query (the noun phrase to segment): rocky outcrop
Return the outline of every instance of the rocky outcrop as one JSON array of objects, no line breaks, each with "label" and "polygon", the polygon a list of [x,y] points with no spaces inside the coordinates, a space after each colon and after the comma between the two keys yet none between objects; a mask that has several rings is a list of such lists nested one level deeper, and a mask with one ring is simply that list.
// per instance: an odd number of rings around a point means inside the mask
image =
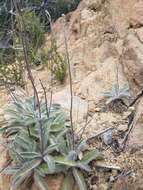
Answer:
[{"label": "rocky outcrop", "polygon": [[[66,32],[69,52],[73,79],[74,97],[74,122],[77,119],[83,120],[87,111],[87,101],[89,104],[89,111],[94,112],[103,100],[103,92],[110,89],[117,81],[117,76],[120,86],[126,83],[130,85],[131,93],[134,95],[143,88],[143,10],[143,0],[82,0],[77,10],[65,16],[66,20],[66,28],[65,25],[64,18],[59,18],[53,25],[53,31],[54,35],[57,40],[57,44],[61,52],[65,52],[64,39],[64,29]],[[143,118],[142,120],[143,112],[143,99],[138,104],[136,110],[137,112],[135,117],[134,126],[129,143],[131,145],[136,144],[142,146],[143,144]],[[60,102],[65,109],[70,110],[70,101],[69,103],[70,94],[66,87],[65,89],[53,95],[53,100],[56,104]],[[95,130],[102,124],[100,123],[93,124],[99,120],[105,120],[105,123],[112,119],[103,114],[103,118],[95,118],[94,122],[90,128],[91,129],[93,125]],[[49,47],[50,36],[47,36],[46,46]],[[47,75],[42,74],[41,76],[46,76],[42,78],[45,83]],[[37,189],[34,185],[32,189]],[[67,79],[67,88],[69,84]],[[117,69],[118,70],[118,77],[117,75]]]},{"label": "rocky outcrop", "polygon": [[[61,51],[65,52],[63,29],[66,30],[71,63],[75,95],[79,96],[87,101],[91,102],[91,109],[94,110],[103,99],[103,92],[110,89],[112,85],[116,83],[117,77],[117,67],[118,71],[119,85],[121,86],[126,83],[130,85],[131,93],[134,95],[143,88],[143,14],[142,10],[143,6],[143,0],[94,0],[83,0],[80,4],[76,11],[67,15],[66,17],[67,25],[66,29],[65,29],[63,18],[60,18],[53,26],[54,33]],[[49,36],[47,39],[47,45],[49,42]]]}]

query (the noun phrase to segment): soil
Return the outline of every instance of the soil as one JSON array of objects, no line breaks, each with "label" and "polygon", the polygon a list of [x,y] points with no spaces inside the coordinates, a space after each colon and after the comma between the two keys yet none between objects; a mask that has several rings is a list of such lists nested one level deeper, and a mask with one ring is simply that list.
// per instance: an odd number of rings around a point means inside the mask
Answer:
[{"label": "soil", "polygon": [[[126,112],[122,113],[113,113],[110,111],[105,111],[99,106],[94,113],[88,112],[88,120],[89,122],[87,126],[83,135],[84,138],[89,138],[94,137],[88,141],[88,149],[94,149],[96,148],[103,152],[104,156],[104,160],[96,162],[94,162],[91,164],[93,171],[86,176],[88,187],[89,185],[89,190],[122,190],[126,189],[131,190],[139,190],[143,189],[143,178],[142,180],[143,172],[143,147],[128,147],[127,145],[124,151],[120,149],[119,144],[121,144],[124,138],[125,132],[128,128],[128,115],[130,115],[131,111]],[[102,131],[109,128],[113,128],[112,139],[112,143],[108,145],[103,140],[100,135],[95,139],[94,136]],[[7,103],[9,99],[9,97],[3,89],[0,93],[1,98],[0,107]],[[79,135],[80,128],[85,125],[85,121],[83,122],[80,121],[77,125],[78,126],[76,130],[77,134]],[[55,186],[56,181],[54,179],[54,183],[55,189],[52,184],[53,190],[57,190],[56,185]],[[58,185],[59,183],[58,179],[57,181]]]}]

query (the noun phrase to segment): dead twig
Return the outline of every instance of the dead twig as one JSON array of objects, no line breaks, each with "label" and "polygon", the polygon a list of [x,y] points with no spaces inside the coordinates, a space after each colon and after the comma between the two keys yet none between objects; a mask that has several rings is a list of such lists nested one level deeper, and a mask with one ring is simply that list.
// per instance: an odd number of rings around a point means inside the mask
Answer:
[{"label": "dead twig", "polygon": [[129,105],[128,107],[132,107],[143,95],[143,89],[136,97]]},{"label": "dead twig", "polygon": [[41,80],[40,79],[40,83],[44,93],[45,103],[46,108],[47,118],[49,118],[49,112],[48,107],[47,96],[46,89],[43,84]]},{"label": "dead twig", "polygon": [[122,150],[124,150],[126,146],[126,144],[128,140],[130,134],[134,126],[134,122],[132,122],[127,133],[124,138],[123,142],[122,143]]},{"label": "dead twig", "polygon": [[110,165],[98,164],[97,162],[96,167],[96,168],[100,168],[104,170],[116,170],[121,171],[121,168],[118,166]]},{"label": "dead twig", "polygon": [[108,131],[110,130],[114,130],[114,128],[112,127],[105,129],[92,136],[87,139],[87,141],[89,141],[98,137],[102,135]]},{"label": "dead twig", "polygon": [[73,95],[72,80],[71,67],[70,62],[70,58],[68,48],[67,38],[66,31],[66,20],[65,15],[62,15],[64,19],[64,39],[65,45],[66,57],[68,65],[69,78],[70,82],[70,92],[71,98],[70,113],[70,120],[71,124],[72,136],[72,146],[74,147],[72,147],[74,150],[75,146],[75,142],[74,133],[73,118],[72,113],[73,115]]},{"label": "dead twig", "polygon": [[126,172],[124,171],[123,171],[118,175],[117,176],[112,178],[111,180],[110,178],[110,182],[112,182],[112,183],[116,181],[117,180],[122,177],[126,177],[132,174],[133,171],[131,170]]}]

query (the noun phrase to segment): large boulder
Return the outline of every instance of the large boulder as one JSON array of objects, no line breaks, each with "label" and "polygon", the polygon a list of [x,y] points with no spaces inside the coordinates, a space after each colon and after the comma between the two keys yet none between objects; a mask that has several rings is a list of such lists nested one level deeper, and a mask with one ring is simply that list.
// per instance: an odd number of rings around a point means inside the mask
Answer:
[{"label": "large boulder", "polygon": [[[143,4],[142,0],[103,0],[82,0],[76,11],[67,15],[66,18],[66,29],[64,23],[64,19],[60,18],[53,26],[53,31],[57,40],[57,43],[60,51],[65,52],[64,39],[63,31],[66,30],[69,51],[73,78],[74,90],[75,95],[94,103],[95,108],[103,99],[103,92],[110,89],[117,80],[117,75],[116,71],[118,67],[119,86],[121,86],[126,83],[130,85],[131,93],[134,95],[142,89],[143,83],[143,11],[142,13]],[[139,124],[134,128],[142,131],[142,130]],[[48,45],[50,37],[49,35],[47,38],[47,45]],[[143,138],[142,133],[139,133],[141,138]]]}]

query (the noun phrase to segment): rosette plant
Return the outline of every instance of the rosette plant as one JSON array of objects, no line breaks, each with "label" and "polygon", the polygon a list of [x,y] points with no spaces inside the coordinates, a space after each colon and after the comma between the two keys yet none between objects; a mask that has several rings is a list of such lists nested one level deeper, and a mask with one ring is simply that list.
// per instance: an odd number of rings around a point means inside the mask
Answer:
[{"label": "rosette plant", "polygon": [[51,114],[47,115],[47,109],[45,103],[43,102],[40,103],[41,113],[41,119],[38,118],[34,103],[34,97],[25,100],[17,99],[12,103],[8,105],[5,111],[5,121],[1,124],[4,126],[0,129],[2,133],[6,139],[2,144],[7,148],[11,162],[11,164],[4,169],[3,173],[11,176],[11,189],[16,190],[24,183],[29,187],[30,182],[34,181],[40,190],[46,190],[49,188],[46,182],[46,177],[53,174],[60,173],[65,174],[65,178],[63,184],[61,188],[62,190],[66,189],[70,190],[73,186],[73,182],[76,182],[80,190],[86,190],[87,188],[84,177],[83,173],[91,171],[89,164],[92,160],[103,158],[101,154],[98,150],[86,151],[85,146],[87,141],[83,140],[79,141],[81,142],[76,141],[73,149],[71,137],[72,136],[71,129],[67,121],[66,114],[64,113],[59,105],[52,105],[50,109],[50,113]]}]

